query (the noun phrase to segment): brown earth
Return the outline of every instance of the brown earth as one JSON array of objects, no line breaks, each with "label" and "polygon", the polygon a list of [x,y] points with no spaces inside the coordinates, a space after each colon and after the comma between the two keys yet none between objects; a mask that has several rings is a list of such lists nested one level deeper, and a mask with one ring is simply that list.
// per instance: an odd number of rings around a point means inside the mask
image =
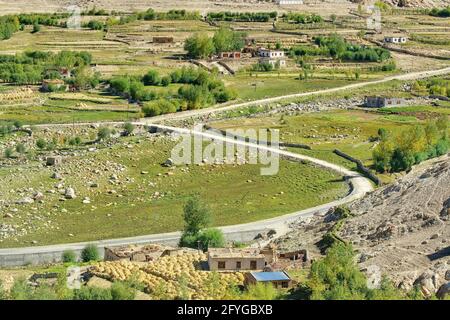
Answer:
[{"label": "brown earth", "polygon": [[[353,203],[349,207],[354,216],[347,220],[339,234],[345,240],[351,243],[358,252],[358,262],[362,270],[368,271],[370,279],[374,271],[379,275],[385,274],[399,286],[408,289],[416,282],[421,284],[423,292],[427,295],[433,292],[449,280],[450,268],[450,154],[442,157],[422,163],[396,182],[373,192],[364,198]],[[295,226],[295,230],[286,236],[276,240],[280,250],[309,249],[312,254],[320,255],[317,243],[335,222],[332,214],[313,218],[308,222],[300,222]]]}]

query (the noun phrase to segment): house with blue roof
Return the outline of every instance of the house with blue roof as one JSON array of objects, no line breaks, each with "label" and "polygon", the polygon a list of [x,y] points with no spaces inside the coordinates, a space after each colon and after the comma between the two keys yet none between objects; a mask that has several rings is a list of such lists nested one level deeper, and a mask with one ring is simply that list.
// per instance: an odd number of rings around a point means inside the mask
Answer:
[{"label": "house with blue roof", "polygon": [[270,283],[276,288],[282,288],[287,289],[293,286],[294,282],[290,276],[284,271],[278,271],[274,272],[250,272],[246,274],[245,279],[245,284],[246,286],[255,284],[260,283]]}]

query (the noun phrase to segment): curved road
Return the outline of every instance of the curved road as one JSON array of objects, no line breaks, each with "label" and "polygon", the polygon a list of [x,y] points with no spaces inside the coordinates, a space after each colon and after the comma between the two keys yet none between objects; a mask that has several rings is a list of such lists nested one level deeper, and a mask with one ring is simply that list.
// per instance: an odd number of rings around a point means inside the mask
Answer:
[{"label": "curved road", "polygon": [[[439,70],[424,71],[392,76],[378,80],[353,84],[334,88],[288,95],[214,108],[181,112],[177,114],[165,115],[143,120],[135,123],[142,125],[149,124],[160,129],[181,133],[189,132],[193,134],[224,141],[267,150],[288,158],[308,161],[328,169],[334,170],[347,177],[352,191],[344,198],[333,202],[278,217],[250,223],[223,227],[220,228],[230,240],[248,240],[253,238],[256,233],[272,229],[276,230],[278,236],[285,233],[289,230],[289,223],[298,219],[309,217],[319,212],[324,212],[335,206],[351,202],[362,197],[373,189],[370,181],[358,173],[328,162],[310,157],[266,146],[259,146],[250,142],[231,140],[222,136],[205,132],[199,132],[187,129],[170,127],[154,124],[160,121],[185,118],[230,110],[253,105],[276,102],[286,99],[330,93],[363,87],[395,80],[411,80],[446,74],[450,73],[450,66]],[[62,252],[69,249],[79,253],[87,243],[75,243],[36,247],[0,249],[0,266],[14,266],[32,263],[36,264],[60,261]],[[96,241],[92,242],[100,247],[161,242],[173,244],[178,242],[180,232],[117,239]],[[39,127],[64,126],[64,124],[50,124]],[[93,123],[84,123],[88,125]]]},{"label": "curved road", "polygon": [[[327,169],[333,170],[347,177],[348,181],[351,186],[351,192],[344,198],[322,205],[285,215],[269,219],[243,224],[221,227],[220,228],[224,233],[228,240],[243,241],[248,241],[253,239],[256,234],[267,231],[272,229],[276,231],[278,236],[285,234],[289,229],[289,224],[297,219],[310,217],[317,213],[323,213],[327,211],[332,207],[351,202],[362,197],[368,192],[373,190],[371,182],[360,174],[339,166],[325,161],[279,149],[267,146],[261,146],[257,144],[249,142],[231,139],[218,134],[181,128],[171,127],[160,125],[151,125],[161,130],[175,132],[181,134],[193,134],[209,139],[221,140],[225,142],[269,151],[294,160],[306,160]],[[60,261],[62,252],[66,250],[72,250],[78,253],[84,248],[87,243],[77,243],[73,244],[65,244],[35,247],[4,249],[0,249],[0,266],[12,266],[28,264],[40,264]],[[109,240],[105,240],[89,242],[95,244],[100,248],[107,246],[118,246],[130,244],[159,243],[176,244],[180,236],[179,232],[168,233]]]}]

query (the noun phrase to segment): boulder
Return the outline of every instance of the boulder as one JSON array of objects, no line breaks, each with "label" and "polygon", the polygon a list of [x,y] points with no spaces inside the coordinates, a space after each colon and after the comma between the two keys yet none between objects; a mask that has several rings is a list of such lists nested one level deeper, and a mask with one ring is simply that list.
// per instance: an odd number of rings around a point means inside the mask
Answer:
[{"label": "boulder", "polygon": [[76,197],[75,191],[74,189],[69,187],[70,188],[66,188],[64,195],[66,199],[75,199]]},{"label": "boulder", "polygon": [[54,166],[58,165],[62,163],[62,157],[60,156],[50,156],[46,158],[46,165],[49,166]]},{"label": "boulder", "polygon": [[168,167],[172,167],[174,164],[173,160],[170,158],[168,159],[164,162],[163,166]]},{"label": "boulder", "polygon": [[447,282],[449,283],[444,284],[438,289],[437,294],[436,294],[439,299],[443,299],[450,295],[450,282]]},{"label": "boulder", "polygon": [[427,270],[415,280],[414,285],[414,287],[418,285],[422,292],[424,296],[429,297],[433,295],[438,290],[439,286],[439,275],[430,270]]},{"label": "boulder", "polygon": [[26,197],[21,199],[17,201],[16,200],[16,204],[22,205],[25,204],[29,204],[34,203],[34,200],[33,199],[29,197]]}]

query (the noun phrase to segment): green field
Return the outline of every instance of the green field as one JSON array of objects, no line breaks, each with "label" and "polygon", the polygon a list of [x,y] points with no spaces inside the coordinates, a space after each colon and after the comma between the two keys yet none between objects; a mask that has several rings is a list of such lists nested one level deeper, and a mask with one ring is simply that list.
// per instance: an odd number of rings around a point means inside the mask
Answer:
[{"label": "green field", "polygon": [[[334,154],[333,150],[338,149],[362,161],[368,166],[372,166],[372,150],[376,143],[369,138],[377,136],[378,128],[384,128],[395,133],[414,125],[425,123],[426,119],[432,118],[439,114],[450,114],[448,107],[412,106],[385,109],[370,112],[361,110],[334,110],[317,113],[307,113],[293,116],[259,117],[247,119],[233,119],[216,122],[212,126],[220,129],[233,128],[247,129],[252,128],[271,128],[280,130],[280,141],[285,142],[290,142],[306,144],[311,146],[312,150],[292,148],[290,150],[345,166],[351,169],[356,169],[356,165]],[[391,179],[387,174],[381,177],[387,181]]]},{"label": "green field", "polygon": [[[110,148],[103,148],[95,153],[87,153],[80,156],[69,156],[58,170],[62,174],[64,186],[71,186],[76,190],[77,198],[60,202],[61,194],[45,192],[54,189],[58,181],[51,178],[52,169],[34,161],[25,164],[0,168],[2,200],[14,202],[33,193],[30,188],[45,193],[44,202],[24,205],[11,205],[19,210],[10,218],[1,219],[3,223],[28,230],[26,235],[5,239],[1,242],[0,247],[25,246],[36,240],[39,245],[123,237],[182,230],[182,207],[191,194],[196,194],[211,207],[214,226],[235,224],[254,221],[289,213],[334,200],[347,194],[347,186],[337,174],[311,165],[281,160],[279,174],[272,176],[260,176],[260,165],[212,165],[179,167],[173,170],[160,166],[169,156],[174,142],[166,139],[146,140],[139,138],[125,138]],[[82,204],[83,197],[91,198],[91,204]],[[99,183],[98,188],[90,188],[90,182]],[[112,174],[117,174],[117,180],[109,181]],[[113,171],[121,165],[126,169]]]}]

